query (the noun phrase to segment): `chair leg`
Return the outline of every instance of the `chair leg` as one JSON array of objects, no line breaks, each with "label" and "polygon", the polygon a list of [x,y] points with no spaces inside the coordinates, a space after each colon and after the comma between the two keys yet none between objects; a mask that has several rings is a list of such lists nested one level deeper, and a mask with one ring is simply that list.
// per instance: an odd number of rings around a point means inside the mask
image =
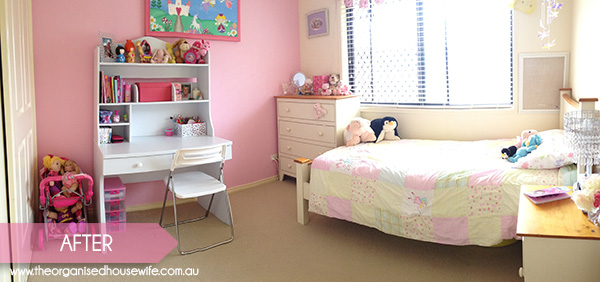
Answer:
[{"label": "chair leg", "polygon": [[165,193],[162,207],[161,214],[159,222],[159,225],[164,228],[166,227],[162,224],[164,212],[167,198],[169,189],[168,187],[169,187],[171,181],[171,177],[169,175],[169,181],[168,179],[167,184],[165,188]]},{"label": "chair leg", "polygon": [[[234,236],[234,232],[233,221],[230,203],[228,195],[225,190],[225,195],[228,214],[229,214],[230,226],[231,237],[229,239],[203,247],[185,251],[181,251],[181,244],[179,232],[179,226],[176,211],[176,207],[175,196],[173,199],[174,205],[173,203],[174,208],[175,220],[176,233],[178,244],[178,250],[181,255],[185,255],[203,251],[225,244],[229,243],[229,242],[233,241]],[[214,194],[213,194],[207,211],[207,215],[210,210],[211,205],[214,198]]]}]

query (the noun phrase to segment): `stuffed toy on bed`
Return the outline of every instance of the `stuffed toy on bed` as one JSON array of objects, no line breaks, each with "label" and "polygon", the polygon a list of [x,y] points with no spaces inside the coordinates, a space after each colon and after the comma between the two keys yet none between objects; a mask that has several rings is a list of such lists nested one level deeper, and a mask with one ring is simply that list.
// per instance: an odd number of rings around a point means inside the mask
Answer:
[{"label": "stuffed toy on bed", "polygon": [[399,140],[400,138],[397,132],[397,119],[388,116],[380,119],[374,119],[371,123],[371,127],[374,131],[376,138],[377,136],[376,143],[377,143],[383,140]]},{"label": "stuffed toy on bed", "polygon": [[523,142],[527,140],[530,136],[538,134],[538,131],[533,129],[529,129],[521,132],[521,136],[517,136],[515,145],[505,148],[501,148],[502,159],[507,159],[510,157],[514,156],[517,151],[521,146]]},{"label": "stuffed toy on bed", "polygon": [[521,148],[519,148],[516,152],[514,156],[508,158],[509,161],[513,163],[517,162],[519,159],[526,156],[537,148],[542,143],[542,139],[538,134],[530,136],[527,140],[526,140],[522,142]]},{"label": "stuffed toy on bed", "polygon": [[366,119],[359,117],[354,117],[346,128],[344,132],[344,139],[346,146],[353,146],[359,144],[359,143],[372,142],[376,140],[375,134],[370,126],[370,121]]}]

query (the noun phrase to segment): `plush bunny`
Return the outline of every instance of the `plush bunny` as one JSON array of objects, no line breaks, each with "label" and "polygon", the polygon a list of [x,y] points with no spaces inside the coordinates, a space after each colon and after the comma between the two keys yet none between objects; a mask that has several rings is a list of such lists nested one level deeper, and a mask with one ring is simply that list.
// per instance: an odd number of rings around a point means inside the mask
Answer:
[{"label": "plush bunny", "polygon": [[157,49],[151,59],[151,63],[166,63],[171,59],[170,55],[166,49]]}]

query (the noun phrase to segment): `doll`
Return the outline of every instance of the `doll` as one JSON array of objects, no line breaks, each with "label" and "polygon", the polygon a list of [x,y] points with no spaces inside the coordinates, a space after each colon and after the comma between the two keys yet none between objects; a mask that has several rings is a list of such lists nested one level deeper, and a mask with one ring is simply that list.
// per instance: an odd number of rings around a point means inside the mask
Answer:
[{"label": "doll", "polygon": [[[57,156],[48,155],[43,158],[43,162],[45,169],[42,174],[42,178],[61,175],[60,173],[63,167],[65,160],[64,160]],[[52,196],[61,191],[62,183],[60,182],[50,181],[49,184],[50,195]]]},{"label": "doll", "polygon": [[56,212],[52,211],[48,211],[48,218],[53,219],[57,225],[58,231],[62,232],[65,234],[70,234],[81,233],[85,232],[86,227],[86,223],[81,217],[81,211],[83,207],[82,202],[78,202],[71,206],[60,207],[56,207]]},{"label": "doll", "polygon": [[131,40],[127,40],[127,41],[125,45],[125,51],[127,54],[126,59],[127,63],[135,63],[135,45]]},{"label": "doll", "polygon": [[116,58],[116,62],[120,63],[124,63],[125,61],[125,49],[122,45],[118,45],[115,50],[117,54]]},{"label": "doll", "polygon": [[78,180],[73,177],[77,174],[80,174],[80,169],[75,162],[71,160],[66,160],[61,171],[62,177],[63,175],[62,186],[63,193],[66,197],[70,197],[71,191],[76,191],[79,186]]}]

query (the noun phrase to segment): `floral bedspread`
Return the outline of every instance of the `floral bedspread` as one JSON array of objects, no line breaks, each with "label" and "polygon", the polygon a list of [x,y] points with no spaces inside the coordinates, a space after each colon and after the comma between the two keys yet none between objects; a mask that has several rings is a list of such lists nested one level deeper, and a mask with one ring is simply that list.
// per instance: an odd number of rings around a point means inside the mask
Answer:
[{"label": "floral bedspread", "polygon": [[330,217],[342,219],[379,229],[384,232],[407,238],[452,245],[470,245],[493,246],[505,239],[516,238],[517,216],[520,186],[525,184],[536,185],[572,185],[576,179],[576,167],[572,165],[551,169],[519,169],[499,156],[501,148],[509,146],[515,141],[507,140],[461,141],[406,140],[361,144],[351,147],[340,147],[325,153],[313,161],[311,172],[309,211]]}]

